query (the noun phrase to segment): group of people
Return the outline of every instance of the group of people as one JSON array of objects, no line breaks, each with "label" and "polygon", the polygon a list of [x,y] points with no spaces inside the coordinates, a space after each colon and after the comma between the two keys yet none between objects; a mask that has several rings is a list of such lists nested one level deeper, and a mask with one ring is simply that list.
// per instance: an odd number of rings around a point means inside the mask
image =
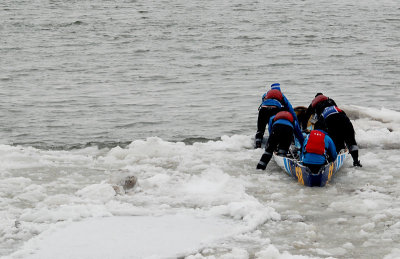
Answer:
[{"label": "group of people", "polygon": [[[313,173],[317,173],[322,165],[336,160],[338,154],[343,148],[347,147],[353,159],[353,165],[360,167],[362,166],[358,158],[358,147],[355,138],[355,132],[352,124],[345,112],[338,108],[334,100],[326,96],[321,93],[317,93],[309,106],[299,121],[298,117],[289,101],[282,92],[279,83],[275,83],[271,85],[271,89],[262,96],[262,102],[259,107],[259,111],[257,125],[257,132],[255,136],[255,147],[260,149],[267,124],[268,124],[269,137],[265,147],[265,151],[257,165],[257,169],[265,170],[275,150],[280,155],[285,156],[288,152],[294,136],[301,147],[301,155],[300,159],[303,165],[307,166]],[[313,130],[307,130],[308,121],[311,116],[315,116],[316,120]]]}]

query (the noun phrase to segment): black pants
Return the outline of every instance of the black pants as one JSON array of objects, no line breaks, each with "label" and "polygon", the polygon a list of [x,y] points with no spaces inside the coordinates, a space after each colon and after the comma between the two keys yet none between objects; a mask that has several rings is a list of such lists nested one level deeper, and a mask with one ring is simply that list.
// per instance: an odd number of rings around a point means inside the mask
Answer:
[{"label": "black pants", "polygon": [[259,111],[257,125],[257,132],[255,138],[255,139],[259,139],[262,140],[264,135],[267,124],[272,116],[276,115],[280,110],[278,107],[274,106],[269,106],[265,107],[261,107]]},{"label": "black pants", "polygon": [[293,128],[287,125],[281,124],[277,124],[273,125],[272,131],[268,139],[268,141],[265,149],[266,151],[267,152],[272,154],[276,149],[285,151],[287,152],[293,139]]},{"label": "black pants", "polygon": [[337,152],[345,148],[345,143],[348,148],[350,148],[354,145],[357,145],[355,138],[355,132],[353,126],[351,122],[345,113],[336,113],[338,114],[333,114],[327,117],[325,120],[326,125],[329,136],[331,137],[336,147]]}]

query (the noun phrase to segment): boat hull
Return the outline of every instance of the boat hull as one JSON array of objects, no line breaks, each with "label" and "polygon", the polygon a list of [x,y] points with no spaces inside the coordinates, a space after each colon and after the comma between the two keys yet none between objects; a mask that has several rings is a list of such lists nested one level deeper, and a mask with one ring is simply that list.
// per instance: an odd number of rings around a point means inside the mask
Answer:
[{"label": "boat hull", "polygon": [[303,185],[311,187],[316,186],[322,187],[326,185],[332,178],[341,167],[343,164],[348,154],[348,151],[340,153],[335,161],[328,164],[321,168],[318,174],[312,174],[309,168],[299,163],[299,161],[292,158],[279,156],[274,153],[274,159],[277,164],[290,176],[294,178]]}]

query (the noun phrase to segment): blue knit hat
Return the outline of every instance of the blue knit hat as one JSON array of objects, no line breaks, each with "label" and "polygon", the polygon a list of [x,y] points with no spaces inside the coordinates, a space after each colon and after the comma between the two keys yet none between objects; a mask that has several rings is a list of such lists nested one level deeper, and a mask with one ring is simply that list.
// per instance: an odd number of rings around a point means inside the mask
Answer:
[{"label": "blue knit hat", "polygon": [[275,89],[281,91],[280,86],[280,84],[279,83],[275,83],[271,85],[271,89]]}]

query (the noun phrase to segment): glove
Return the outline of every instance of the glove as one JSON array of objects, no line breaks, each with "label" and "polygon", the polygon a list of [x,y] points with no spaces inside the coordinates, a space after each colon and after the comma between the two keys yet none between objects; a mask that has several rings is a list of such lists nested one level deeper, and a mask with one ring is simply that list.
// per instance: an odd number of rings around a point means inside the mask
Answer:
[{"label": "glove", "polygon": [[255,145],[256,150],[257,148],[261,148],[261,144],[262,144],[261,140],[256,140]]},{"label": "glove", "polygon": [[354,161],[353,164],[353,166],[362,167],[361,162],[360,164],[360,160],[356,161]]}]

